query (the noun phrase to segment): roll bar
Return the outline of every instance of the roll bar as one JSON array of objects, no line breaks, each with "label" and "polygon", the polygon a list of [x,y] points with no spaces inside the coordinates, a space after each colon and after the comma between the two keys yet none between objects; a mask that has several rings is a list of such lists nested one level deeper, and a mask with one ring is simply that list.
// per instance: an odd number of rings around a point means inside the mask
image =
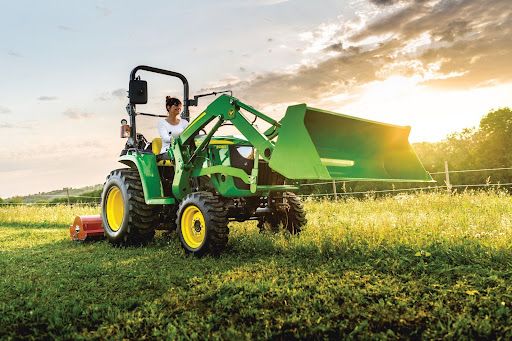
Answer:
[{"label": "roll bar", "polygon": [[189,97],[189,85],[188,81],[185,76],[179,73],[173,71],[161,69],[144,65],[139,65],[132,70],[130,74],[130,80],[135,80],[137,71],[141,70],[170,76],[179,78],[182,82],[184,91],[183,97],[183,101],[184,109],[182,114],[182,118],[189,120],[190,116],[189,109],[190,102]]}]

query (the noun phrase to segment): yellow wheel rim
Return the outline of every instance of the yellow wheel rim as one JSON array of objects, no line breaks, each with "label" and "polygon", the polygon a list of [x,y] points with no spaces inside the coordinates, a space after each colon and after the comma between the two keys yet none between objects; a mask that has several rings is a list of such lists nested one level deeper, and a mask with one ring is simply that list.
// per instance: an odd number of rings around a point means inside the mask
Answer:
[{"label": "yellow wheel rim", "polygon": [[184,241],[190,248],[195,249],[201,246],[205,238],[206,230],[206,226],[204,217],[201,211],[196,206],[192,205],[187,207],[186,207],[181,217],[181,230],[183,237]]},{"label": "yellow wheel rim", "polygon": [[106,207],[106,212],[108,224],[112,231],[118,231],[122,225],[124,213],[124,204],[122,195],[121,191],[118,186],[114,186],[109,189],[107,194]]}]

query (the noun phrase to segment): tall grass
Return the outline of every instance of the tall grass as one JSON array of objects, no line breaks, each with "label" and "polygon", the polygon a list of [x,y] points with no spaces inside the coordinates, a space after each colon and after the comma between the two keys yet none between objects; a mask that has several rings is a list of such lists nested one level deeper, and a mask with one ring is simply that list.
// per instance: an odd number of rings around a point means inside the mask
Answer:
[{"label": "tall grass", "polygon": [[72,206],[63,204],[59,205],[37,205],[0,205],[0,226],[25,227],[60,227],[67,226],[72,223],[75,215],[86,215],[99,214],[100,208],[96,205],[74,205]]},{"label": "tall grass", "polygon": [[75,214],[94,214],[99,208],[39,207],[0,207],[0,337],[71,338],[220,338],[227,339],[308,338],[508,338],[512,337],[512,216],[512,203],[509,196],[499,192],[468,192],[455,195],[440,193],[405,195],[375,199],[338,201],[306,201],[308,224],[300,236],[259,234],[254,222],[232,223],[228,248],[221,257],[197,259],[183,255],[176,235],[160,235],[146,248],[113,248],[105,242],[80,244],[69,242],[67,228]]}]

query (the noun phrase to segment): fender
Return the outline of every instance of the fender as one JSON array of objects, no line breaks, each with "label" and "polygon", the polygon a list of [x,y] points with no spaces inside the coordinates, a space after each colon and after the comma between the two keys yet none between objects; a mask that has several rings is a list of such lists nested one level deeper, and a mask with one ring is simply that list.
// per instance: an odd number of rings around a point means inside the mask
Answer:
[{"label": "fender", "polygon": [[161,181],[156,162],[156,156],[152,153],[129,152],[129,153],[120,157],[118,161],[132,168],[136,168],[138,170],[143,189],[145,203],[149,205],[176,204],[176,200],[171,197],[164,197]]}]

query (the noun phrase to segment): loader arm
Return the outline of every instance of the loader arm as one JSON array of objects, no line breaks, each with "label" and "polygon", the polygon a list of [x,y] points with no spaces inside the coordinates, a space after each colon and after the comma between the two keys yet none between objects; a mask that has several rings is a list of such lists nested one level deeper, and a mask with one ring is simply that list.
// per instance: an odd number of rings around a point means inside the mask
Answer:
[{"label": "loader arm", "polygon": [[[197,118],[193,120],[180,136],[181,145],[187,145],[203,129],[216,118],[223,121],[230,121],[251,144],[259,150],[264,151],[262,157],[267,161],[269,161],[274,145],[270,139],[277,134],[273,133],[280,127],[280,123],[246,104],[233,97],[226,95],[222,95],[211,103]],[[272,127],[263,134],[252,125],[245,116],[240,113],[241,108],[272,125]],[[208,145],[211,138],[221,125],[213,128],[201,145],[196,148],[196,152]]]},{"label": "loader arm", "polygon": [[[249,142],[257,151],[256,155],[269,163],[274,149],[274,143],[270,140],[275,137],[280,126],[280,123],[250,106],[231,96],[222,95],[215,100],[199,115],[191,122],[178,139],[175,140],[172,147],[176,166],[175,175],[172,186],[173,194],[176,198],[180,199],[190,192],[189,178],[193,175],[218,173],[235,174],[240,175],[239,169],[225,166],[206,169],[202,166],[205,156],[205,150],[214,134],[224,122],[230,122]],[[239,110],[243,109],[247,112],[272,125],[266,132],[261,133]],[[194,139],[206,126],[216,120],[216,122],[199,145],[195,146]],[[256,192],[256,171],[250,176],[236,176],[251,185],[251,191]],[[256,158],[255,163],[256,170],[258,160]],[[201,168],[201,172],[193,172]]]}]

